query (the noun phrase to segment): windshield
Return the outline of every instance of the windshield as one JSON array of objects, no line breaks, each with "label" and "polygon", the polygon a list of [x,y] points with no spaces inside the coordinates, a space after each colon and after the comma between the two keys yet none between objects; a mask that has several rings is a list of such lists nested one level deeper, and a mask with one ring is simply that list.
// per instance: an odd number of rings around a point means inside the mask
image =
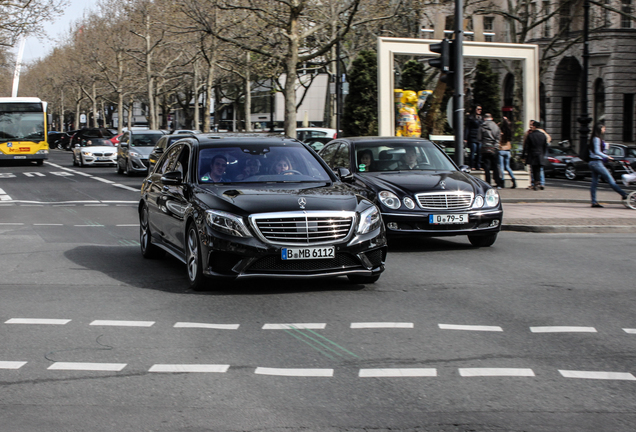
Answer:
[{"label": "windshield", "polygon": [[154,147],[157,142],[163,135],[161,134],[134,134],[132,137],[131,147],[150,146]]},{"label": "windshield", "polygon": [[114,147],[114,145],[109,139],[97,138],[87,138],[81,140],[80,145],[82,147],[88,147],[103,146]]},{"label": "windshield", "polygon": [[0,112],[0,140],[13,140],[44,141],[44,116],[42,112]]},{"label": "windshield", "polygon": [[230,183],[293,182],[330,182],[331,178],[323,167],[314,156],[301,145],[278,145],[256,144],[240,145],[201,149],[197,177],[200,183]]},{"label": "windshield", "polygon": [[423,142],[402,142],[360,143],[356,144],[356,172],[397,172],[415,170],[456,170],[455,166],[451,162],[442,151],[433,144],[429,142],[421,141]]}]

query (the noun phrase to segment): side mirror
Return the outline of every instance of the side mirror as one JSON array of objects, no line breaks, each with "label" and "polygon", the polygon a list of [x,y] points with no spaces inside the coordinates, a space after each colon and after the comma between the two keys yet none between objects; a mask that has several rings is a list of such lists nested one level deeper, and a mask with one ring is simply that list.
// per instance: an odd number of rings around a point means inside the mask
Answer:
[{"label": "side mirror", "polygon": [[182,173],[179,171],[173,171],[171,172],[165,173],[161,178],[162,183],[166,185],[177,185],[182,184]]},{"label": "side mirror", "polygon": [[465,173],[470,174],[470,167],[466,165],[461,165],[459,168],[460,171]]},{"label": "side mirror", "polygon": [[119,146],[123,148],[128,147],[128,143],[126,142],[121,142],[120,141]]},{"label": "side mirror", "polygon": [[154,151],[157,155],[159,155],[163,153],[164,151],[164,149],[159,147],[160,148],[155,148]]},{"label": "side mirror", "polygon": [[346,168],[342,167],[338,167],[337,169],[336,167],[336,173],[342,182],[353,182],[354,177],[352,173]]}]

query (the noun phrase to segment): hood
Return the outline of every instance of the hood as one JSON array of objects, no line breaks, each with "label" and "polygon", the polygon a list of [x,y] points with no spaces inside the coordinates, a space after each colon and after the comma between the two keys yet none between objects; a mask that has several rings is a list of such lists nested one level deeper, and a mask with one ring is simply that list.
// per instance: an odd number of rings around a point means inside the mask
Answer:
[{"label": "hood", "polygon": [[135,146],[129,148],[129,151],[134,151],[140,154],[141,155],[147,156],[153,151],[154,147],[155,146]]},{"label": "hood", "polygon": [[[201,185],[196,192],[197,198],[209,207],[244,215],[259,213],[293,211],[356,211],[359,203],[363,198],[355,193],[348,187],[342,184],[335,184],[328,186],[316,186],[316,183],[303,185],[293,184],[278,184],[264,185],[262,188],[254,185],[225,185],[221,186]],[[300,197],[305,199],[305,205],[303,210],[299,202]]]},{"label": "hood", "polygon": [[80,151],[85,151],[105,153],[111,152],[112,153],[116,153],[117,151],[117,147],[111,146],[91,146],[89,147],[82,147],[81,146]]},{"label": "hood", "polygon": [[408,195],[413,195],[424,192],[445,191],[464,191],[478,193],[482,193],[487,187],[484,183],[474,177],[459,171],[440,171],[428,172],[424,171],[408,172],[375,172],[360,174],[356,174],[360,180],[377,191],[387,190]]}]

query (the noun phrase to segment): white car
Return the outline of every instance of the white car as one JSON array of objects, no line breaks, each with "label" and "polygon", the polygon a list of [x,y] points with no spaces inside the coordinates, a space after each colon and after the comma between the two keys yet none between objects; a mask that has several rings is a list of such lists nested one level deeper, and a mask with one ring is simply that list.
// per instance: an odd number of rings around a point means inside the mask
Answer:
[{"label": "white car", "polygon": [[329,138],[333,139],[337,138],[337,130],[328,128],[309,127],[305,128],[296,128],[296,138],[304,142],[305,142],[311,138]]},{"label": "white car", "polygon": [[72,149],[73,153],[73,164],[76,166],[89,166],[116,165],[117,152],[117,148],[109,139],[97,138],[88,138],[83,140]]}]

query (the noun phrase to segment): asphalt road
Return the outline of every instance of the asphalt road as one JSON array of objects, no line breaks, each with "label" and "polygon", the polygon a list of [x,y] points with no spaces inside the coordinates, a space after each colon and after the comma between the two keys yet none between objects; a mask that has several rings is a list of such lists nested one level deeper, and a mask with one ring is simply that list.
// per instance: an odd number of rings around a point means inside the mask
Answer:
[{"label": "asphalt road", "polygon": [[207,292],[188,291],[185,266],[171,257],[156,261],[144,260],[139,253],[136,205],[141,178],[117,175],[114,168],[73,168],[70,153],[55,150],[44,167],[0,164],[0,406],[0,431],[349,431],[633,431],[636,427],[636,330],[633,247],[636,234],[535,234],[504,232],[492,248],[474,249],[465,238],[391,242],[386,271],[377,283],[365,287],[350,285],[345,278],[312,282],[252,281],[221,286],[212,284]]}]

